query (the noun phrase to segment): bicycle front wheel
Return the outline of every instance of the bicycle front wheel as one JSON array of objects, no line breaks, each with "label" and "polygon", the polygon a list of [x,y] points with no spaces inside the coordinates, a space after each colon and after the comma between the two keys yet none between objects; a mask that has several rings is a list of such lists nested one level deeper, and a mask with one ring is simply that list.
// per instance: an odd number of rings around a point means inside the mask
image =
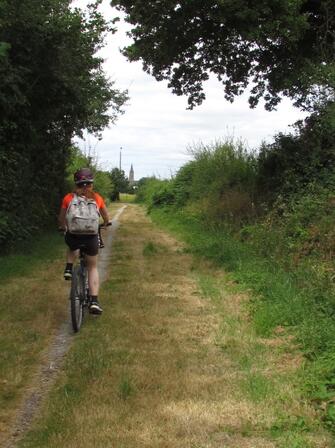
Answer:
[{"label": "bicycle front wheel", "polygon": [[78,332],[82,324],[83,318],[83,310],[84,302],[83,289],[81,283],[82,281],[80,267],[76,266],[73,270],[70,296],[71,312],[71,317],[72,325],[74,332]]}]

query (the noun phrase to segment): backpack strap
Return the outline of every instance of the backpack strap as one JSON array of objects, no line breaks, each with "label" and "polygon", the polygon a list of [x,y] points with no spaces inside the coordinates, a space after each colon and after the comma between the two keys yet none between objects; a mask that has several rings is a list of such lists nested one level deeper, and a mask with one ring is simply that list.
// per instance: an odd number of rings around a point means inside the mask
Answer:
[{"label": "backpack strap", "polygon": [[77,194],[73,192],[72,194],[71,192],[72,196],[71,201],[69,203],[67,207],[66,212],[67,213],[70,207],[73,200],[77,195]]}]

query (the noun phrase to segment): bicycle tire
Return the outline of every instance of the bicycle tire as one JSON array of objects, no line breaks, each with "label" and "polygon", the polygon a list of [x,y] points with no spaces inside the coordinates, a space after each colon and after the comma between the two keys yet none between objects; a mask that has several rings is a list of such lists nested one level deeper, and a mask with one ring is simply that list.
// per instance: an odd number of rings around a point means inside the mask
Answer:
[{"label": "bicycle tire", "polygon": [[74,332],[79,332],[83,319],[84,294],[82,284],[82,278],[80,266],[76,266],[73,270],[71,286],[70,298],[71,310],[71,319],[72,325]]}]

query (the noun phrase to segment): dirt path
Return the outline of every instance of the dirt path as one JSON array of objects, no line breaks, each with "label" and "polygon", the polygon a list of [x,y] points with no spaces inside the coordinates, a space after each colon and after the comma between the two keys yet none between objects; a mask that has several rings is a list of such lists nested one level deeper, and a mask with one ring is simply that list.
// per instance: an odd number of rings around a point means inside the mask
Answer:
[{"label": "dirt path", "polygon": [[[44,353],[42,363],[38,368],[23,400],[21,408],[18,411],[16,420],[14,424],[9,439],[3,444],[4,448],[14,448],[18,442],[30,428],[44,401],[47,397],[50,390],[59,372],[62,368],[64,357],[71,345],[74,336],[70,319],[62,324],[50,345]],[[119,218],[127,206],[122,206],[116,213],[112,221],[113,224],[110,232],[106,233],[104,238],[105,248],[100,254],[99,259],[99,265],[100,283],[105,282],[111,257],[112,241],[115,237],[115,233],[119,225]]]},{"label": "dirt path", "polygon": [[[199,288],[198,276],[206,271],[206,266],[195,265],[192,257],[184,253],[182,245],[166,233],[155,228],[138,208],[130,207],[123,217],[125,221],[120,237],[112,274],[112,282],[114,286],[114,324],[118,326],[113,343],[116,351],[123,353],[123,359],[114,362],[112,374],[114,386],[106,379],[105,388],[115,399],[112,412],[108,412],[103,404],[94,411],[100,417],[107,412],[108,424],[103,436],[93,433],[98,446],[123,447],[152,447],[271,448],[275,446],[271,441],[247,429],[259,425],[270,425],[272,416],[264,409],[263,404],[254,403],[240,395],[237,387],[241,374],[228,354],[218,346],[222,330],[222,317],[212,302],[204,297]],[[230,311],[236,313],[240,297],[229,295],[223,289],[220,293],[221,299],[234,304]],[[83,442],[77,439],[67,446],[73,447]],[[93,441],[93,436],[84,446],[89,446]],[[222,277],[224,272],[216,274]]]},{"label": "dirt path", "polygon": [[300,401],[299,393],[287,379],[299,367],[299,356],[291,351],[290,341],[280,336],[276,339],[260,340],[252,331],[245,308],[247,296],[230,290],[225,273],[204,262],[193,259],[175,239],[152,224],[140,207],[130,204],[120,218],[121,224],[113,250],[108,275],[101,296],[104,307],[103,317],[90,326],[86,326],[80,336],[80,344],[73,344],[70,361],[58,382],[53,405],[45,408],[31,435],[21,446],[29,448],[92,448],[255,448],[304,447],[331,448],[331,440],[317,424],[301,431],[295,421],[311,422],[315,417],[315,412],[305,403]]}]

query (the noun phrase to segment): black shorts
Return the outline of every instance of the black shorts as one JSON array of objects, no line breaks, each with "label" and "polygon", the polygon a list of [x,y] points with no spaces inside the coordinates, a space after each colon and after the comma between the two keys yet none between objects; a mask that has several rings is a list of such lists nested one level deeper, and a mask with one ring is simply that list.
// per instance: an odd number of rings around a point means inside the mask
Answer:
[{"label": "black shorts", "polygon": [[65,236],[65,243],[69,246],[70,250],[74,251],[80,248],[82,248],[86,254],[90,256],[94,256],[98,254],[99,244],[99,239],[98,235],[81,235],[66,233]]}]

